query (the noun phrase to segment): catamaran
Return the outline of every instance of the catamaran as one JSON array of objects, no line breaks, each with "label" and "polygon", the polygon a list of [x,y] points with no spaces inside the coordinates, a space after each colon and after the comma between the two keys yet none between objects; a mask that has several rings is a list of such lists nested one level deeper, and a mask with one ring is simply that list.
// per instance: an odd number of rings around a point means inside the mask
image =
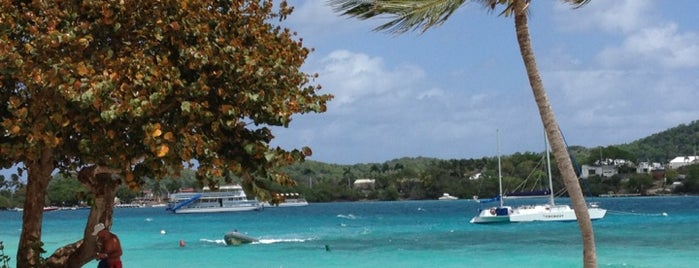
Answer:
[{"label": "catamaran", "polygon": [[490,202],[499,201],[499,206],[492,207],[485,209],[479,209],[479,215],[474,217],[470,221],[470,223],[505,223],[510,222],[510,215],[512,212],[512,207],[508,206],[505,206],[502,197],[503,188],[502,187],[502,180],[501,161],[500,152],[499,129],[497,133],[498,161],[498,167],[499,189],[499,195],[490,199],[480,200],[474,197],[474,201],[475,200],[480,203],[486,203]]},{"label": "catamaran", "polygon": [[[550,153],[548,143],[546,141],[546,157],[549,189],[548,190],[549,202],[545,204],[529,205],[518,206],[513,210],[509,216],[509,222],[551,221],[573,221],[577,220],[574,209],[573,209],[568,205],[555,204],[555,200],[553,191],[550,160]],[[588,210],[591,220],[601,219],[605,216],[606,210],[601,208],[595,203],[590,203],[588,206]]]}]

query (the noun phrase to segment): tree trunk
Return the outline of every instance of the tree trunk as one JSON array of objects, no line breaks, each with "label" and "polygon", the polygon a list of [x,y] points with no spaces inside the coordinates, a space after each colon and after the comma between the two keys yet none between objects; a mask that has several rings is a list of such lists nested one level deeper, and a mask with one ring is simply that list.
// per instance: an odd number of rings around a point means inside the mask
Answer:
[{"label": "tree trunk", "polygon": [[109,173],[102,173],[97,166],[92,166],[81,169],[78,175],[79,180],[93,195],[93,204],[83,234],[83,239],[58,249],[46,260],[46,267],[81,267],[94,259],[96,254],[97,244],[96,237],[92,235],[93,227],[98,223],[104,223],[108,229],[111,227],[113,218],[113,206],[116,189],[121,181],[113,178],[111,170]]},{"label": "tree trunk", "polygon": [[562,175],[564,183],[571,200],[573,208],[575,212],[581,233],[583,242],[583,255],[584,267],[589,268],[597,267],[597,262],[593,228],[585,200],[576,174],[573,167],[572,162],[550,104],[542,81],[540,77],[531,42],[527,22],[527,16],[526,11],[527,5],[526,1],[517,0],[514,7],[515,13],[515,23],[518,43],[530,83],[551,148],[558,167]]},{"label": "tree trunk", "polygon": [[41,265],[41,258],[42,248],[41,235],[43,212],[47,187],[51,177],[51,173],[55,168],[50,148],[46,148],[41,151],[38,160],[25,162],[28,173],[28,178],[26,192],[26,197],[24,205],[22,230],[18,246],[17,259],[16,263],[18,268],[37,267]]}]

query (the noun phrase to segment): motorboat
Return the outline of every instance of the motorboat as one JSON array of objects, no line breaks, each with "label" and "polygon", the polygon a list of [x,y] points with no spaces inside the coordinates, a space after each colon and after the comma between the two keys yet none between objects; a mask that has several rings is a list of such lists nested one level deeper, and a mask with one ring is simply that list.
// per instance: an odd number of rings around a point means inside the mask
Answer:
[{"label": "motorboat", "polygon": [[453,196],[452,196],[448,193],[442,193],[444,194],[437,199],[440,200],[457,200],[460,198]]},{"label": "motorboat", "polygon": [[257,239],[252,237],[234,230],[234,231],[229,232],[224,235],[224,240],[227,245],[238,245],[251,243],[256,242],[259,240]]}]

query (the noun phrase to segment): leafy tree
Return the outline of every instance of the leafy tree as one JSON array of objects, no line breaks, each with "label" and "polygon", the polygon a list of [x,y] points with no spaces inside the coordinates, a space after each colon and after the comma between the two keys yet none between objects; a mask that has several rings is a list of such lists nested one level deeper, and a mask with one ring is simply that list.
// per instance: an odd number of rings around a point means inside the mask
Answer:
[{"label": "leafy tree", "polygon": [[651,175],[649,174],[634,174],[628,181],[627,185],[628,191],[632,193],[636,193],[645,194],[647,189],[651,187],[653,184],[653,179]]},{"label": "leafy tree", "polygon": [[245,190],[263,199],[270,198],[261,181],[269,180],[279,184],[295,184],[286,175],[277,172],[277,168],[303,159],[311,153],[309,148],[287,150],[268,146],[273,136],[270,126],[288,127],[292,115],[310,112],[323,112],[331,96],[316,94],[320,87],[312,84],[314,76],[301,72],[300,68],[309,52],[291,30],[274,25],[272,21],[285,19],[294,9],[281,1],[276,12],[272,0],[248,1],[96,1],[20,1],[0,0],[0,99],[0,162],[5,168],[22,163],[28,179],[22,229],[17,256],[17,268],[39,266],[42,214],[46,191],[52,172],[78,171],[78,180],[93,194],[94,204],[85,226],[83,239],[56,251],[47,261],[47,266],[78,267],[93,259],[96,239],[90,235],[91,227],[99,221],[111,226],[113,198],[121,181],[134,190],[144,183],[143,178],[159,179],[169,174],[176,174],[186,166],[198,165],[197,177],[204,182],[210,177],[241,177]]},{"label": "leafy tree", "polygon": [[87,189],[80,183],[76,177],[72,176],[66,176],[63,174],[56,174],[49,183],[47,191],[48,200],[50,204],[63,206],[76,205],[81,201],[86,201],[82,198],[86,196]]},{"label": "leafy tree", "polygon": [[682,191],[686,193],[699,193],[699,164],[695,164],[687,167],[687,175],[683,183]]},{"label": "leafy tree", "polygon": [[[567,149],[549,101],[536,63],[529,32],[528,23],[528,9],[530,0],[479,0],[490,12],[502,7],[500,14],[506,17],[513,17],[520,51],[527,73],[533,94],[555,159],[560,170],[574,209],[582,235],[584,248],[583,257],[585,267],[597,267],[597,262],[594,235],[590,218],[580,185]],[[388,16],[392,18],[386,23],[375,29],[401,34],[412,30],[424,31],[442,24],[458,9],[468,1],[464,0],[406,0],[402,1],[388,0],[328,0],[338,13],[361,19]],[[578,7],[590,0],[565,0],[563,1]]]}]

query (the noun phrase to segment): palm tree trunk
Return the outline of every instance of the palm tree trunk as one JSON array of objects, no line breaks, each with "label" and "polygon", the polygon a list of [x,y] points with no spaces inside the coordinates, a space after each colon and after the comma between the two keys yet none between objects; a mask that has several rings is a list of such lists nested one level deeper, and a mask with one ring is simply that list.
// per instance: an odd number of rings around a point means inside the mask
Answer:
[{"label": "palm tree trunk", "polygon": [[535,57],[531,43],[528,27],[526,9],[527,1],[518,0],[514,2],[516,34],[521,53],[530,83],[551,148],[558,167],[562,174],[564,183],[571,200],[577,219],[581,233],[583,242],[583,255],[584,267],[589,268],[597,267],[597,262],[593,228],[585,200],[576,174],[573,168],[572,162],[550,104],[536,64]]}]

